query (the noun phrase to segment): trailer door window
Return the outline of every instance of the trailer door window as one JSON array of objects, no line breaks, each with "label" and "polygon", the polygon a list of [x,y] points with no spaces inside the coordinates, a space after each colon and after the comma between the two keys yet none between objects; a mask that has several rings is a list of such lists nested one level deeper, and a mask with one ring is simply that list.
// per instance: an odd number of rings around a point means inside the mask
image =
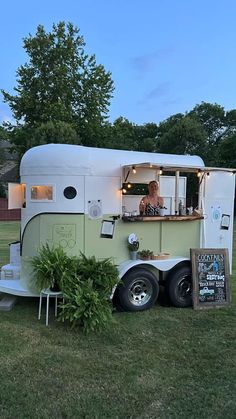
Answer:
[{"label": "trailer door window", "polygon": [[53,193],[53,186],[51,185],[32,185],[30,189],[31,202],[32,201],[52,201],[54,200]]}]

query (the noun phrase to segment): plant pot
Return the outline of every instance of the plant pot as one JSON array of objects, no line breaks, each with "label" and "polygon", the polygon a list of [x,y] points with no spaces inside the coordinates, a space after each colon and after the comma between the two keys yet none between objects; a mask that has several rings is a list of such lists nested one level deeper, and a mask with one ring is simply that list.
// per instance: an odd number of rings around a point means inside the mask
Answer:
[{"label": "plant pot", "polygon": [[165,216],[166,214],[166,209],[164,208],[160,208],[159,211],[159,215],[161,216]]},{"label": "plant pot", "polygon": [[130,251],[130,259],[133,260],[137,260],[137,251]]},{"label": "plant pot", "polygon": [[144,260],[150,260],[151,258],[151,256],[139,256],[139,259]]},{"label": "plant pot", "polygon": [[61,290],[59,285],[56,281],[53,286],[49,288],[52,292],[60,292]]},{"label": "plant pot", "polygon": [[156,255],[153,255],[151,259],[154,260],[162,260],[167,259],[171,256],[170,255],[169,253],[160,253]]}]

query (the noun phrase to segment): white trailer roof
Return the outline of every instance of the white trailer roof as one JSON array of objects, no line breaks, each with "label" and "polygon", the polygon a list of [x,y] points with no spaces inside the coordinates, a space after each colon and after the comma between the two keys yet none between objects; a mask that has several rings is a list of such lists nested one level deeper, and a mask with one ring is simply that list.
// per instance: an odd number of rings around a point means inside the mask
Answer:
[{"label": "white trailer roof", "polygon": [[21,161],[20,172],[20,176],[35,175],[85,175],[108,176],[119,176],[121,166],[140,164],[144,162],[150,162],[158,166],[170,166],[192,168],[204,168],[204,161],[198,156],[166,154],[142,152],[94,148],[74,145],[60,144],[47,144],[29,149],[24,155]]}]

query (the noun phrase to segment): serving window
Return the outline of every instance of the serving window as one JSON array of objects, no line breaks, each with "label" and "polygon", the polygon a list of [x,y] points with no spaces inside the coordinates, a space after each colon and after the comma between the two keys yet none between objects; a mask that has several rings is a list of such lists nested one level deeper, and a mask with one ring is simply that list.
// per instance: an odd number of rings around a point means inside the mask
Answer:
[{"label": "serving window", "polygon": [[30,197],[31,201],[54,201],[55,187],[52,185],[31,185],[30,190]]}]

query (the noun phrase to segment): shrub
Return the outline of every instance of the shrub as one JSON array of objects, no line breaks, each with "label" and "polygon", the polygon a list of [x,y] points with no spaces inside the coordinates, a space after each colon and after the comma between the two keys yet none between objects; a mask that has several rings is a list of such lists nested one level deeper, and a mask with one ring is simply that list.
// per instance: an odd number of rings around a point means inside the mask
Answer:
[{"label": "shrub", "polygon": [[64,282],[64,278],[66,278],[76,273],[76,259],[68,256],[61,247],[50,247],[47,242],[46,244],[41,246],[38,250],[38,254],[36,256],[32,257],[30,261],[33,268],[33,277],[32,284],[40,291],[45,288],[49,288],[53,290],[57,290],[61,289],[61,283]]},{"label": "shrub", "polygon": [[81,281],[78,277],[74,277],[74,286],[69,288],[67,286],[67,291],[63,293],[65,299],[65,303],[59,306],[60,310],[59,319],[65,319],[69,321],[73,327],[80,326],[85,333],[103,329],[113,320],[112,315],[112,305],[110,301],[100,294],[98,290],[95,290],[93,280]]},{"label": "shrub", "polygon": [[82,327],[83,331],[87,333],[93,331],[103,329],[112,319],[112,305],[109,299],[112,292],[113,287],[119,282],[118,271],[117,267],[112,263],[111,259],[97,260],[94,256],[88,257],[81,253],[77,261],[76,275],[64,276],[60,286],[65,299],[65,303],[61,307],[59,318],[69,320],[73,326],[78,325]]}]

